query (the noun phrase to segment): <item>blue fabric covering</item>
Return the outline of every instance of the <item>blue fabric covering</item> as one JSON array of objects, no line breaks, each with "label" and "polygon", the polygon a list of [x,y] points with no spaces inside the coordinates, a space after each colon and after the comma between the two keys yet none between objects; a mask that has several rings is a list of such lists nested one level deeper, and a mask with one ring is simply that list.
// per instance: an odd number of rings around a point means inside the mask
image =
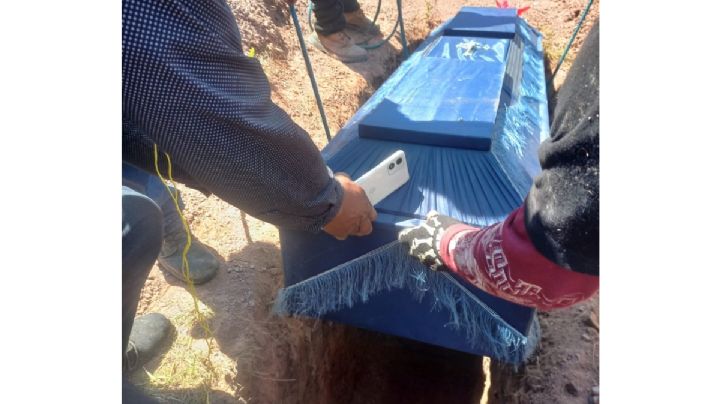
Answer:
[{"label": "blue fabric covering", "polygon": [[518,19],[516,9],[508,8],[492,8],[464,7],[460,11],[453,19],[448,22],[443,31],[443,36],[466,36],[470,35],[484,37],[511,38],[515,36]]},{"label": "blue fabric covering", "polygon": [[[509,40],[493,40],[493,44],[479,42],[467,37],[442,37],[427,51],[427,56],[404,76],[402,82],[388,93],[384,100],[359,123],[359,137],[404,142],[485,150],[489,149],[505,72],[505,59]],[[463,51],[463,44],[469,50]]]},{"label": "blue fabric covering", "polygon": [[[389,90],[382,101],[359,122],[359,137],[430,145],[489,150],[496,125],[499,105],[507,102],[516,88],[511,72],[522,70],[522,58],[515,57],[521,53],[522,46],[519,41],[481,36],[439,36],[423,50],[422,59],[405,72],[399,84]],[[462,12],[448,24],[451,25],[467,12]],[[485,17],[493,21],[501,17]]]},{"label": "blue fabric covering", "polygon": [[276,308],[279,312],[319,317],[480,355],[487,355],[506,362],[519,363],[532,353],[538,336],[535,311],[491,296],[450,275],[431,272],[407,256],[395,240],[400,229],[418,224],[432,209],[470,224],[484,226],[500,221],[521,204],[530,187],[533,176],[538,173],[537,148],[549,132],[541,40],[539,35],[521,19],[517,19],[516,36],[509,41],[504,56],[509,63],[504,73],[489,151],[361,138],[358,134],[359,123],[399,88],[416,83],[405,83],[409,71],[433,58],[426,52],[442,40],[445,26],[439,27],[396,71],[354,116],[323,151],[323,156],[334,171],[344,171],[356,179],[398,149],[405,150],[410,176],[409,182],[375,206],[379,214],[372,236],[338,241],[324,234],[315,235],[280,229],[286,288],[279,293]]}]

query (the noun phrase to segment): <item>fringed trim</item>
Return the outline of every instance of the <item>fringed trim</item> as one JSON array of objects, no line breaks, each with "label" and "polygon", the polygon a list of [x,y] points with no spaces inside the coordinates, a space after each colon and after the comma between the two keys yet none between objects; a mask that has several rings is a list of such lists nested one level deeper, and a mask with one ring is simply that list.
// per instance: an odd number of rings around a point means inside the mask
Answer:
[{"label": "fringed trim", "polygon": [[317,317],[344,308],[349,308],[359,302],[367,302],[370,297],[380,292],[403,288],[411,291],[415,300],[420,301],[426,297],[433,299],[433,310],[445,310],[450,313],[449,326],[459,331],[464,331],[471,347],[483,346],[493,358],[516,364],[523,362],[533,350],[539,338],[539,328],[534,320],[527,337],[513,328],[448,273],[430,271],[408,254],[404,246],[395,241],[339,266],[281,290],[276,300],[274,311],[283,314],[293,314]]},{"label": "fringed trim", "polygon": [[510,102],[499,107],[497,120],[500,124],[500,128],[495,134],[492,145],[492,151],[499,165],[508,177],[513,188],[523,200],[532,185],[533,178],[541,169],[537,156],[537,150],[541,142],[549,136],[547,109],[547,96],[545,88],[545,80],[542,47],[540,39],[526,22],[519,18],[518,22],[519,32],[519,39],[524,42],[523,51],[523,65],[519,91]]}]

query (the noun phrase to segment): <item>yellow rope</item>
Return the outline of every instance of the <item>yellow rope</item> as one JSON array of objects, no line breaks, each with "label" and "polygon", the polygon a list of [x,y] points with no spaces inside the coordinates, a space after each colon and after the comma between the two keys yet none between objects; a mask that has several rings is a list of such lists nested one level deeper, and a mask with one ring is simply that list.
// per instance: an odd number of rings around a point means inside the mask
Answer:
[{"label": "yellow rope", "polygon": [[163,183],[168,193],[171,197],[173,201],[182,223],[186,234],[186,242],[182,254],[182,270],[183,276],[193,300],[194,308],[198,321],[205,333],[205,338],[208,348],[208,358],[210,357],[211,349],[211,340],[215,339],[214,335],[210,329],[207,320],[200,310],[195,286],[189,274],[189,263],[187,259],[187,255],[191,246],[191,233],[187,222],[179,205],[177,187],[172,176],[172,169],[171,160],[169,154],[165,153],[168,167],[168,178],[173,186],[175,193],[170,189],[165,179],[161,174],[158,163],[158,154],[157,145],[153,144],[154,156],[154,161],[156,173]]}]

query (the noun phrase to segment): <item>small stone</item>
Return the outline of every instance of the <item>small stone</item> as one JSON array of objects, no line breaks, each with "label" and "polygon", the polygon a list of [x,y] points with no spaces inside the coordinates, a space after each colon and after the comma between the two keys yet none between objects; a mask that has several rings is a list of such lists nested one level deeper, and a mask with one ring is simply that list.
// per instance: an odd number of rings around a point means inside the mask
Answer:
[{"label": "small stone", "polygon": [[585,317],[584,322],[586,326],[594,328],[599,331],[599,318],[595,312],[591,312],[589,316]]},{"label": "small stone", "polygon": [[565,391],[569,394],[573,396],[578,396],[578,391],[576,387],[571,383],[567,383],[565,386]]},{"label": "small stone", "polygon": [[591,342],[592,338],[589,334],[585,333],[582,335],[582,339],[589,342],[590,340]]},{"label": "small stone", "polygon": [[599,395],[599,386],[596,386],[592,388],[592,393],[595,395]]}]

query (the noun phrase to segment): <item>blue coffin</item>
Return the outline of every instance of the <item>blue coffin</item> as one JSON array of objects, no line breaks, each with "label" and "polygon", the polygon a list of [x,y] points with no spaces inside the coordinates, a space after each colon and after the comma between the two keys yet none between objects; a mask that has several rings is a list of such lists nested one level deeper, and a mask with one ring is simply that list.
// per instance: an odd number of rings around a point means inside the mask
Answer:
[{"label": "blue coffin", "polygon": [[549,134],[541,36],[522,19],[515,17],[515,11],[465,7],[454,18],[441,26],[411,55],[351,119],[322,152],[329,167],[357,178],[398,149],[404,150],[411,177],[407,184],[375,206],[379,214],[371,236],[338,241],[324,234],[315,235],[283,229],[280,233],[286,286],[275,301],[278,313],[318,317],[513,363],[521,363],[533,352],[539,333],[535,311],[489,295],[451,274],[431,272],[407,255],[396,241],[399,230],[419,223],[432,209],[478,227],[496,223],[521,205],[539,168],[536,148]]}]

